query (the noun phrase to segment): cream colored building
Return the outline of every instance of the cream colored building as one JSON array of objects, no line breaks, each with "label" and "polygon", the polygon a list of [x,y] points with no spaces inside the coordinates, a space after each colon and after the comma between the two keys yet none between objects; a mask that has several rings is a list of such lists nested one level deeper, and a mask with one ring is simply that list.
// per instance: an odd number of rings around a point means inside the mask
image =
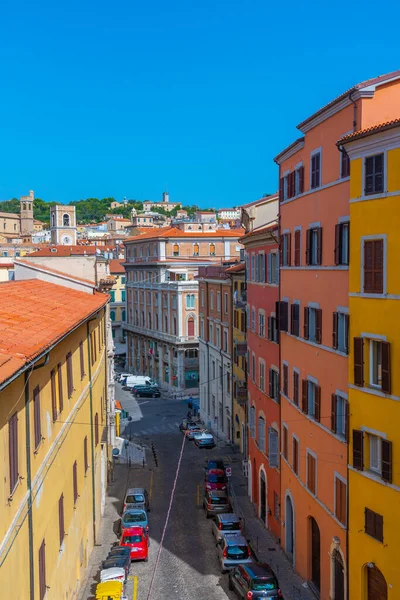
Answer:
[{"label": "cream colored building", "polygon": [[77,239],[76,216],[75,206],[59,205],[50,206],[50,220],[51,244],[71,245],[75,245]]},{"label": "cream colored building", "polygon": [[159,208],[162,208],[167,211],[170,212],[176,208],[181,208],[183,204],[179,203],[169,202],[169,192],[163,192],[163,198],[162,202],[153,202],[147,201],[143,202],[143,210],[146,212],[151,211],[155,211]]}]

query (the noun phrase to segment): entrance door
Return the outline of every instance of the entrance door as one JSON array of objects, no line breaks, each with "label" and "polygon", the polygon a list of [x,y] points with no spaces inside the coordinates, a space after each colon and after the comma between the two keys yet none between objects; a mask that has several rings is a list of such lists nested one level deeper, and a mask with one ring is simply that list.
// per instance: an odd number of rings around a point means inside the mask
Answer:
[{"label": "entrance door", "polygon": [[368,568],[367,580],[368,584],[368,600],[387,600],[388,596],[387,585],[386,581],[383,575],[379,569],[375,567],[371,568]]},{"label": "entrance door", "polygon": [[293,564],[294,540],[294,518],[293,507],[291,499],[289,496],[286,496],[285,511],[285,546],[286,552],[292,564]]},{"label": "entrance door", "polygon": [[265,475],[263,471],[260,471],[260,517],[263,522],[266,523],[266,486]]},{"label": "entrance door", "polygon": [[344,567],[341,555],[338,551],[335,551],[333,557],[334,579],[334,600],[345,600],[344,577]]},{"label": "entrance door", "polygon": [[310,517],[311,527],[311,580],[317,590],[320,591],[320,533],[318,525],[314,518]]},{"label": "entrance door", "polygon": [[193,318],[189,318],[187,324],[188,336],[191,337],[195,335],[195,325],[194,320]]}]

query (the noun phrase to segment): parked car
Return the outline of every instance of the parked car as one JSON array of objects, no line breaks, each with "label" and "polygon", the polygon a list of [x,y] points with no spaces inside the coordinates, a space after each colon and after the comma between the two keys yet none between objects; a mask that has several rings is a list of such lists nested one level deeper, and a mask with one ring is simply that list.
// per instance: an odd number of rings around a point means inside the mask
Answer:
[{"label": "parked car", "polygon": [[148,560],[148,537],[143,527],[134,527],[128,528],[123,530],[120,542],[121,547],[129,548],[130,552],[130,560],[144,560],[146,563]]},{"label": "parked car", "polygon": [[227,478],[224,470],[216,469],[210,469],[206,477],[205,484],[206,489],[211,490],[227,490]]},{"label": "parked car", "polygon": [[144,509],[148,512],[150,512],[149,497],[146,489],[142,488],[129,488],[126,492],[123,507],[123,512],[125,512],[129,506],[130,509]]},{"label": "parked car", "polygon": [[232,534],[226,534],[220,541],[217,546],[217,551],[218,559],[220,564],[221,572],[224,573],[235,566],[254,562],[252,556],[250,547],[245,537],[240,534],[230,533]]},{"label": "parked car", "polygon": [[251,564],[242,564],[232,569],[229,574],[229,589],[234,591],[241,598],[253,598],[254,600],[264,598],[282,599],[283,597],[276,577],[271,568],[268,564],[260,563],[255,563]]},{"label": "parked car", "polygon": [[120,373],[122,374],[118,374],[117,379],[120,383],[123,383],[126,378],[132,375],[129,373]]},{"label": "parked car", "polygon": [[126,582],[129,572],[130,564],[130,556],[126,555],[114,555],[110,556],[102,562],[102,570],[114,568],[124,568],[126,576],[124,577]]},{"label": "parked car", "polygon": [[215,443],[214,437],[210,433],[204,432],[200,432],[200,433],[194,436],[194,441],[195,445],[199,448],[214,448],[216,444]]},{"label": "parked car", "polygon": [[225,466],[223,460],[219,458],[211,458],[206,461],[205,472],[205,479],[207,476],[207,474],[210,469],[218,469],[225,470]]},{"label": "parked car", "polygon": [[236,514],[232,513],[223,513],[215,516],[212,526],[212,532],[218,542],[220,540],[227,534],[232,533],[241,533],[242,523],[241,525],[241,520]]},{"label": "parked car", "polygon": [[100,582],[103,583],[110,581],[120,581],[123,583],[125,583],[127,579],[125,568],[121,567],[113,567],[109,568],[106,568],[100,571]]},{"label": "parked car", "polygon": [[205,511],[207,518],[209,518],[221,513],[226,513],[231,512],[231,508],[228,497],[226,491],[214,490],[207,490],[203,502],[203,507]]},{"label": "parked car", "polygon": [[114,580],[110,580],[97,584],[96,589],[95,596],[96,600],[104,600],[104,598],[110,598],[113,600],[127,600],[124,590],[124,585],[122,581]]},{"label": "parked car", "polygon": [[126,379],[122,382],[124,386],[130,389],[136,386],[136,385],[140,385],[157,386],[157,383],[148,376],[129,375]]},{"label": "parked car", "polygon": [[[143,527],[148,537],[149,537],[149,526],[148,517],[146,511],[142,509],[127,509],[123,514],[121,518],[121,526],[120,524],[121,533],[122,535],[123,530],[128,528],[135,527]],[[150,539],[149,544],[150,546]]]},{"label": "parked car", "polygon": [[188,426],[186,431],[186,435],[189,440],[193,440],[195,436],[195,434],[198,434],[204,432],[204,428],[197,424]]},{"label": "parked car", "polygon": [[132,389],[132,394],[136,397],[150,397],[154,398],[162,396],[161,395],[159,388],[155,386],[145,385],[135,385]]},{"label": "parked car", "polygon": [[129,549],[118,545],[115,545],[109,552],[107,558],[109,558],[113,556],[125,556],[130,555]]},{"label": "parked car", "polygon": [[188,427],[189,425],[195,426],[199,424],[195,422],[187,419],[185,419],[180,423],[179,427],[180,431],[186,431]]}]

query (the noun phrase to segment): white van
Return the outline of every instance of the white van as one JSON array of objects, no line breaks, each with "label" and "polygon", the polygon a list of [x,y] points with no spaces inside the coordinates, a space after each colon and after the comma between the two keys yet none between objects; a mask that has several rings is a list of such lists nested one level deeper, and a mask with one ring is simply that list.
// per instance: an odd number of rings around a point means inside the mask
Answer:
[{"label": "white van", "polygon": [[137,385],[144,385],[155,386],[158,384],[148,376],[130,375],[126,380],[124,385],[129,388],[132,388]]}]

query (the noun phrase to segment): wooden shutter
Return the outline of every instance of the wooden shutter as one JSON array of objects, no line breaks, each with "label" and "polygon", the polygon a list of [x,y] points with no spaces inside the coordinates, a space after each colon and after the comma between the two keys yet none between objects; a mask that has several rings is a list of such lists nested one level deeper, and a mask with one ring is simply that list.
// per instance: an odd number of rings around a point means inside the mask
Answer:
[{"label": "wooden shutter", "polygon": [[364,339],[360,337],[355,337],[354,340],[354,384],[358,386],[363,387],[364,383]]},{"label": "wooden shutter", "polygon": [[268,340],[272,341],[272,317],[268,317]]},{"label": "wooden shutter", "polygon": [[85,368],[84,353],[83,342],[81,341],[79,345],[80,357],[80,365],[81,375],[81,379],[83,379],[85,375]]},{"label": "wooden shutter", "polygon": [[382,457],[381,461],[382,479],[390,484],[392,481],[392,442],[384,439],[381,439],[381,453]]},{"label": "wooden shutter", "polygon": [[298,407],[299,403],[299,373],[295,371],[293,373],[293,400],[294,402]]},{"label": "wooden shutter", "polygon": [[316,463],[315,459],[311,454],[307,454],[307,486],[311,492],[315,495],[316,491]]},{"label": "wooden shutter", "polygon": [[18,420],[17,413],[15,413],[10,417],[8,426],[9,440],[9,472],[10,490],[10,494],[12,494],[18,482],[19,475],[18,470]]},{"label": "wooden shutter", "polygon": [[383,249],[383,239],[379,240],[375,240],[374,243],[374,293],[383,293],[384,258]]},{"label": "wooden shutter", "polygon": [[279,187],[279,191],[280,201],[282,202],[284,199],[284,177],[282,177],[280,178]]},{"label": "wooden shutter", "polygon": [[35,450],[39,446],[42,437],[41,434],[41,418],[40,395],[40,387],[36,386],[33,392],[34,412],[34,428]]},{"label": "wooden shutter", "polygon": [[344,317],[345,336],[345,351],[347,355],[349,352],[349,331],[350,333],[349,324],[349,316],[348,314],[344,314],[343,319]]},{"label": "wooden shutter", "polygon": [[299,316],[300,308],[298,304],[294,303],[291,306],[291,334],[297,336],[299,336]]},{"label": "wooden shutter", "polygon": [[373,537],[379,541],[383,542],[383,517],[377,513],[365,507],[365,533]]},{"label": "wooden shutter", "polygon": [[321,388],[319,385],[315,385],[314,388],[315,392],[314,413],[314,417],[317,422],[320,422],[321,414]]},{"label": "wooden shutter", "polygon": [[341,264],[341,245],[342,229],[342,225],[340,224],[336,224],[335,227],[335,236],[334,257],[334,264],[337,265]]},{"label": "wooden shutter", "polygon": [[291,182],[292,192],[292,196],[293,198],[296,194],[296,174],[294,170],[291,174]]},{"label": "wooden shutter", "polygon": [[57,419],[57,407],[56,386],[56,377],[55,370],[54,368],[51,372],[51,390],[52,412],[52,419],[54,423]]},{"label": "wooden shutter", "polygon": [[88,461],[88,441],[87,436],[85,436],[84,441],[84,468],[85,472],[87,471],[89,466]]},{"label": "wooden shutter", "polygon": [[363,431],[357,430],[353,430],[353,467],[358,470],[364,470],[364,436]]},{"label": "wooden shutter", "polygon": [[282,430],[283,435],[282,444],[282,449],[283,455],[286,460],[288,459],[288,431],[286,427],[283,427]]},{"label": "wooden shutter", "polygon": [[307,414],[308,412],[308,380],[304,379],[302,381],[302,409],[303,413]]},{"label": "wooden shutter", "polygon": [[372,240],[364,241],[364,292],[377,293],[383,293],[383,277],[384,263],[383,242],[382,238],[377,240]]},{"label": "wooden shutter", "polygon": [[293,470],[296,475],[298,475],[299,471],[299,467],[298,446],[298,442],[296,438],[293,438],[292,448],[293,456],[292,465],[293,463]]},{"label": "wooden shutter", "polygon": [[288,302],[279,301],[276,302],[276,306],[277,324],[279,331],[283,331],[288,332],[288,306],[289,308]]},{"label": "wooden shutter", "polygon": [[349,441],[349,404],[346,400],[345,405],[345,437],[347,444]]},{"label": "wooden shutter", "polygon": [[74,389],[73,378],[72,358],[72,354],[68,353],[66,357],[67,369],[67,379],[68,397],[70,398],[73,394]]},{"label": "wooden shutter", "polygon": [[287,397],[288,395],[288,366],[287,364],[283,364],[283,392]]},{"label": "wooden shutter", "polygon": [[59,405],[59,409],[61,413],[63,410],[63,388],[62,371],[62,367],[61,363],[58,363],[57,369],[58,379],[58,387]]},{"label": "wooden shutter", "polygon": [[332,347],[335,349],[339,348],[338,347],[338,314],[337,312],[333,312],[333,317],[332,338]]},{"label": "wooden shutter", "polygon": [[272,399],[273,397],[273,369],[270,368],[269,371],[269,395]]},{"label": "wooden shutter", "polygon": [[279,465],[279,436],[276,430],[270,427],[269,432],[268,449],[269,465],[272,468],[277,468]]},{"label": "wooden shutter", "polygon": [[300,266],[301,248],[301,231],[297,229],[294,233],[294,265],[296,266]]},{"label": "wooden shutter", "polygon": [[336,507],[335,514],[338,519],[342,524],[346,524],[347,492],[346,488],[347,488],[346,484],[336,477],[335,482],[335,493]]},{"label": "wooden shutter", "polygon": [[373,255],[374,241],[364,241],[364,254],[363,277],[363,292],[374,292],[374,276],[373,259]]},{"label": "wooden shutter", "polygon": [[337,398],[336,394],[332,393],[331,398],[331,431],[335,433],[337,432]]},{"label": "wooden shutter", "polygon": [[316,336],[316,342],[320,344],[321,344],[322,340],[322,309],[315,309]]},{"label": "wooden shutter", "polygon": [[311,229],[307,229],[306,234],[306,264],[309,265],[310,265],[311,261],[311,237],[312,233]]},{"label": "wooden shutter", "polygon": [[64,498],[63,494],[62,494],[59,499],[58,507],[59,517],[59,542],[61,548],[63,542],[65,533],[64,516]]},{"label": "wooden shutter", "polygon": [[386,342],[381,342],[381,350],[382,372],[382,391],[388,394],[392,393],[391,392],[391,371],[390,348],[390,343]]},{"label": "wooden shutter", "polygon": [[309,309],[308,307],[304,307],[304,331],[303,336],[304,334],[304,339],[309,339]]},{"label": "wooden shutter", "polygon": [[287,233],[286,236],[286,251],[285,262],[286,266],[290,266],[291,264],[291,233]]},{"label": "wooden shutter", "polygon": [[298,170],[299,172],[299,183],[300,193],[303,193],[304,191],[304,166],[300,166]]},{"label": "wooden shutter", "polygon": [[317,230],[317,246],[316,253],[317,261],[317,265],[322,265],[322,227],[318,227]]},{"label": "wooden shutter", "polygon": [[74,503],[75,505],[78,498],[78,489],[77,470],[77,462],[75,461],[73,465],[73,495]]},{"label": "wooden shutter", "polygon": [[45,553],[45,540],[43,540],[38,552],[39,572],[39,600],[43,600],[46,594],[47,589],[46,586],[46,576]]},{"label": "wooden shutter", "polygon": [[[98,413],[96,413],[95,418],[95,424],[94,422],[95,428],[95,444],[96,446],[99,442],[99,420]],[[254,372],[253,375],[254,377]]]},{"label": "wooden shutter", "polygon": [[284,244],[285,238],[287,234],[283,234],[280,239],[279,250],[279,260],[281,268],[283,265],[284,267]]}]

